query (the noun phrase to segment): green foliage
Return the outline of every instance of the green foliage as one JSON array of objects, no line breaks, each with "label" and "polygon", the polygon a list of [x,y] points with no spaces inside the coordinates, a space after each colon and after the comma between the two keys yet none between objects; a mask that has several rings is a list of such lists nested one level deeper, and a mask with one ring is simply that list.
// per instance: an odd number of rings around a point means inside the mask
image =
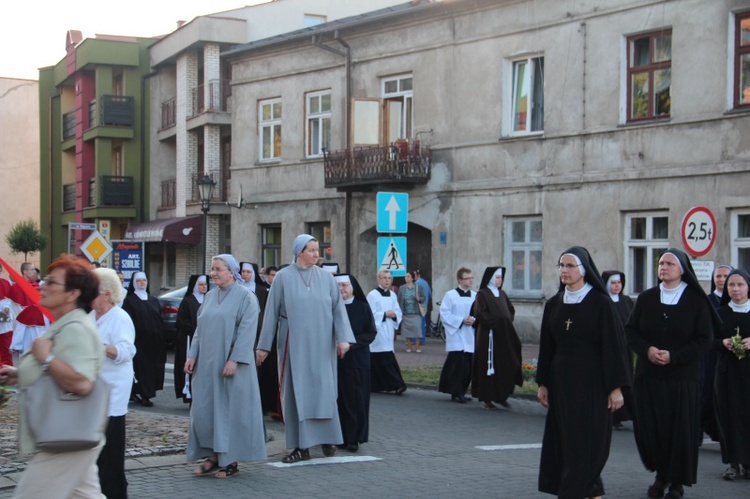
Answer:
[{"label": "green foliage", "polygon": [[27,260],[28,254],[42,251],[46,248],[48,241],[47,237],[40,231],[36,223],[33,219],[29,219],[21,221],[14,225],[6,235],[5,239],[13,254],[24,253],[24,260]]}]

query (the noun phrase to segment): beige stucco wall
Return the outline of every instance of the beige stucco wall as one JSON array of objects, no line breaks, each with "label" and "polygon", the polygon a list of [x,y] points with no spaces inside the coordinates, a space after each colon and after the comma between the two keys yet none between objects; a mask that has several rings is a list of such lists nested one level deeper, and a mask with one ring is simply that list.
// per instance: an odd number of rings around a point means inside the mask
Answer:
[{"label": "beige stucco wall", "polygon": [[[30,218],[39,223],[40,176],[39,161],[39,105],[38,82],[34,80],[17,79],[0,77],[0,120],[3,124],[0,140],[0,177],[3,186],[2,195],[2,216],[0,216],[0,256],[18,270],[24,259],[24,254],[12,254],[5,240],[5,236],[12,226],[22,220]],[[35,253],[28,258],[35,266],[39,266],[39,254]]]}]

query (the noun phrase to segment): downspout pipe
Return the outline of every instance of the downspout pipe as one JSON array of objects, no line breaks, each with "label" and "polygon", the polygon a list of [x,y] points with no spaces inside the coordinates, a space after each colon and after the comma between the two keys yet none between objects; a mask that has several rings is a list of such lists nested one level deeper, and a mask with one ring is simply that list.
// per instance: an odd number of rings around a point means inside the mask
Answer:
[{"label": "downspout pipe", "polygon": [[[351,150],[351,108],[352,86],[351,70],[352,66],[351,59],[351,47],[346,41],[342,39],[338,30],[334,31],[334,39],[342,46],[344,50],[339,50],[324,44],[320,42],[318,38],[314,36],[312,41],[315,46],[341,56],[345,58],[345,90],[346,110],[345,119],[346,149]],[[345,269],[348,274],[351,268],[351,216],[352,194],[348,189],[345,193],[345,255],[346,263]]]}]

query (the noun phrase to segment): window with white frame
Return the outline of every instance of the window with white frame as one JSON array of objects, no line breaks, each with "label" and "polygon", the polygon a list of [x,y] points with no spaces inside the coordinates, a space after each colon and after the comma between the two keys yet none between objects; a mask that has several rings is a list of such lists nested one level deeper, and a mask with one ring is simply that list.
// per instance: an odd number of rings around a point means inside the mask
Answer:
[{"label": "window with white frame", "polygon": [[514,218],[506,220],[505,227],[505,254],[509,256],[511,263],[507,268],[504,283],[504,289],[510,296],[538,298],[542,296],[542,217],[530,217],[528,218]]},{"label": "window with white frame", "polygon": [[409,139],[413,137],[412,133],[413,111],[412,107],[413,97],[413,78],[411,74],[405,74],[382,79],[382,93],[385,116],[385,137],[387,143],[395,142],[400,139]]},{"label": "window with white frame", "polygon": [[510,108],[511,114],[509,121],[511,135],[519,135],[543,132],[544,126],[544,57],[536,56],[512,61],[512,72]]},{"label": "window with white frame", "polygon": [[665,29],[657,31],[628,37],[627,42],[628,46],[627,55],[628,60],[627,71],[627,77],[628,121],[648,120],[669,117],[671,112],[671,78],[672,48],[672,29]]},{"label": "window with white frame", "polygon": [[743,12],[735,15],[734,38],[734,73],[733,77],[734,83],[734,107],[742,109],[750,108],[750,12]]},{"label": "window with white frame", "polygon": [[750,268],[750,209],[736,211],[732,214],[730,223],[731,235],[731,249],[732,253],[731,258],[734,267],[746,269]]},{"label": "window with white frame", "polygon": [[319,157],[323,154],[322,149],[330,149],[331,131],[331,93],[329,89],[325,91],[310,93],[306,94],[306,155],[308,158],[313,157]]},{"label": "window with white frame", "polygon": [[282,103],[280,98],[265,100],[259,102],[259,127],[260,155],[260,160],[276,160],[281,159],[282,135]]},{"label": "window with white frame", "polygon": [[669,223],[668,212],[659,213],[631,214],[626,215],[625,234],[626,253],[627,257],[626,282],[628,294],[636,294],[656,285],[658,281],[657,270],[659,257],[669,248]]}]

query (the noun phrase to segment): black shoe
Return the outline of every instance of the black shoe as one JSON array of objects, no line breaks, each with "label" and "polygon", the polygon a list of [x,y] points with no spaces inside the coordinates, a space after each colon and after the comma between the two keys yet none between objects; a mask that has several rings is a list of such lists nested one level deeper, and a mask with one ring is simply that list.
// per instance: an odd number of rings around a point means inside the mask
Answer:
[{"label": "black shoe", "polygon": [[141,405],[144,407],[152,407],[154,406],[153,402],[151,402],[149,398],[145,398],[144,396],[141,401]]},{"label": "black shoe", "polygon": [[347,445],[345,450],[349,452],[355,453],[358,452],[358,444],[350,444],[348,445]]},{"label": "black shoe", "polygon": [[463,404],[467,403],[470,400],[465,397],[466,396],[458,395],[459,396],[455,395],[451,398],[452,401]]},{"label": "black shoe", "polygon": [[503,407],[507,409],[509,409],[512,407],[510,403],[506,400],[502,400],[504,401],[500,401],[499,404]]},{"label": "black shoe", "polygon": [[673,484],[669,486],[669,490],[665,497],[669,499],[681,499],[684,494],[684,487],[680,484]]},{"label": "black shoe", "polygon": [[662,478],[657,477],[655,481],[652,485],[648,487],[647,494],[648,497],[654,499],[661,499],[664,495],[664,490],[666,487],[666,483]]},{"label": "black shoe", "polygon": [[394,392],[398,395],[402,395],[407,389],[407,387],[406,385],[404,385],[400,387]]},{"label": "black shoe", "polygon": [[336,451],[336,446],[329,444],[323,444],[322,447],[322,451],[325,457],[332,457],[335,455]]}]

